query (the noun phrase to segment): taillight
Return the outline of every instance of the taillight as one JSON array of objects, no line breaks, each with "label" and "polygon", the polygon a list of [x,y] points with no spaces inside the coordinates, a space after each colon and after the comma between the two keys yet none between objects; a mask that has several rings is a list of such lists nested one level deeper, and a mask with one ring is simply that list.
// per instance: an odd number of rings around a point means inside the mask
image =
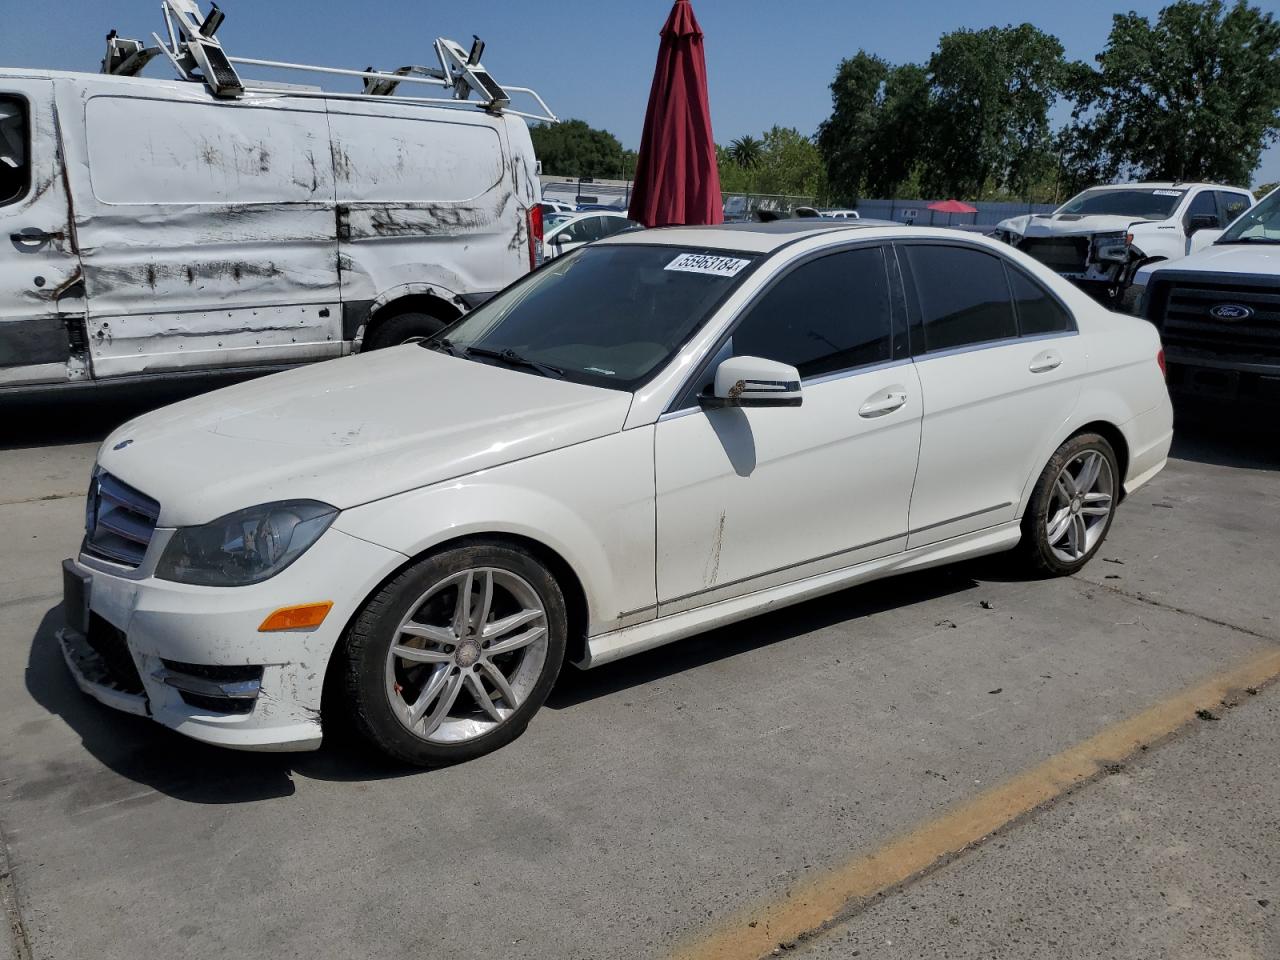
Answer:
[{"label": "taillight", "polygon": [[1164,350],[1161,348],[1157,354],[1157,363],[1161,371],[1163,377],[1167,380],[1167,370]]},{"label": "taillight", "polygon": [[529,207],[528,214],[529,246],[529,260],[530,270],[536,269],[543,261],[543,242],[544,236],[543,213],[539,204]]}]

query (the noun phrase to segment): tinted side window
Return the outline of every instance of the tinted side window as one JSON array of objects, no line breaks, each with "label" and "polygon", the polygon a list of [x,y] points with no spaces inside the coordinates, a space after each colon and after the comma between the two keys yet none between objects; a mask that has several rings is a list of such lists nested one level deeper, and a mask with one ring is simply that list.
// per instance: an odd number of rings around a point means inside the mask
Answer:
[{"label": "tinted side window", "polygon": [[1251,200],[1242,194],[1231,192],[1219,192],[1217,196],[1221,214],[1221,223],[1224,227],[1237,218],[1251,206]]},{"label": "tinted side window", "polygon": [[1006,265],[1007,272],[1017,314],[1019,334],[1025,336],[1071,331],[1075,328],[1073,318],[1042,286],[1014,267]]},{"label": "tinted side window", "polygon": [[1185,223],[1189,226],[1193,217],[1204,215],[1218,218],[1218,211],[1214,195],[1211,191],[1202,191],[1192,200],[1186,215]]},{"label": "tinted side window", "polygon": [[774,285],[741,322],[732,335],[732,354],[762,357],[796,366],[802,377],[812,377],[891,359],[892,315],[884,254],[879,247],[836,253],[799,266]]},{"label": "tinted side window", "polygon": [[933,352],[1017,336],[1017,326],[1003,262],[996,256],[977,250],[951,246],[906,245],[902,248],[909,262],[921,310],[926,351]]},{"label": "tinted side window", "polygon": [[29,183],[30,166],[25,102],[15,97],[0,96],[0,205],[12,203],[25,196]]}]

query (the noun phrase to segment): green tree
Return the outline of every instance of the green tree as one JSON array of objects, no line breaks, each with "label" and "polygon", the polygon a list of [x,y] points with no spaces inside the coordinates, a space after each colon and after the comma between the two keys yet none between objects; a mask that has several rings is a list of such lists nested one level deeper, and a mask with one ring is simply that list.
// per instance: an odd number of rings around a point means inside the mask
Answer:
[{"label": "green tree", "polygon": [[1052,130],[1048,115],[1066,80],[1064,49],[1057,39],[1026,23],[1018,26],[956,31],[943,36],[928,65],[932,91],[930,149],[924,152],[922,178],[927,190],[938,193],[982,199],[989,191],[1002,190],[1021,194],[1053,165]]},{"label": "green tree", "polygon": [[555,176],[572,177],[594,177],[623,179],[633,174],[635,165],[634,154],[624,150],[616,137],[606,131],[593,128],[581,120],[571,119],[555,124],[539,124],[530,128],[536,157],[542,161],[544,173]]},{"label": "green tree", "polygon": [[867,183],[869,171],[876,161],[872,146],[883,101],[883,88],[892,66],[881,58],[860,50],[854,57],[843,60],[830,87],[832,99],[832,115],[819,126],[817,144],[824,161],[833,196],[841,203],[854,203],[862,193]]},{"label": "green tree", "polygon": [[1134,13],[1115,15],[1106,49],[1096,58],[1098,67],[1080,82],[1071,136],[1077,154],[1089,159],[1079,180],[1109,176],[1248,183],[1267,144],[1276,141],[1280,121],[1280,25],[1274,16],[1239,0],[1229,6],[1219,0],[1180,0],[1161,10],[1155,23]]},{"label": "green tree", "polygon": [[763,142],[749,134],[731,141],[728,150],[729,155],[733,162],[744,169],[749,170],[757,166],[760,162],[763,152]]},{"label": "green tree", "polygon": [[1272,182],[1261,185],[1254,190],[1254,196],[1256,200],[1260,200],[1275,189],[1280,188],[1280,182]]},{"label": "green tree", "polygon": [[776,126],[764,133],[760,140],[758,158],[753,167],[746,169],[736,159],[732,143],[729,148],[716,146],[722,190],[727,193],[757,193],[802,196],[822,203],[828,195],[826,169],[822,155],[813,141],[795,129]]},{"label": "green tree", "polygon": [[929,77],[926,70],[919,65],[907,64],[891,68],[887,73],[869,145],[870,156],[876,160],[867,167],[864,177],[865,190],[873,196],[892,197],[912,178],[928,146],[932,121]]}]

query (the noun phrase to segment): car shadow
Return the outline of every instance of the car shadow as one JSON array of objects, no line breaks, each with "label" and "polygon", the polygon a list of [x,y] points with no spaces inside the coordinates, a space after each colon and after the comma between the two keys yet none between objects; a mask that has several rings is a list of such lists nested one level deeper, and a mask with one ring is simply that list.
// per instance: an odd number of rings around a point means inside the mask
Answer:
[{"label": "car shadow", "polygon": [[1240,405],[1225,406],[1216,402],[1178,397],[1175,402],[1175,431],[1171,457],[1207,465],[1251,469],[1280,470],[1280,418],[1249,410]]},{"label": "car shadow", "polygon": [[590,670],[565,669],[545,706],[554,709],[564,709],[717,661],[721,661],[796,638],[822,628],[977,588],[980,583],[970,575],[976,571],[963,565],[950,565],[861,585],[732,624]]},{"label": "car shadow", "polygon": [[295,792],[294,774],[311,779],[344,782],[382,780],[420,772],[394,763],[371,748],[343,736],[328,737],[320,750],[306,753],[255,753],[229,750],[199,743],[148,720],[107,708],[80,691],[64,663],[55,634],[64,623],[60,604],[46,612],[33,638],[25,672],[26,690],[39,705],[60,719],[79,736],[84,747],[97,761],[121,776],[174,798],[198,804],[236,804],[289,796]]},{"label": "car shadow", "polygon": [[135,384],[102,384],[84,388],[29,395],[0,395],[0,422],[6,424],[0,450],[53,446],[100,441],[122,424],[139,415],[179,401],[260,375],[256,373],[207,375],[185,380]]},{"label": "car shadow", "polygon": [[[308,753],[247,753],[200,744],[146,719],[109,709],[79,691],[64,662],[55,635],[64,622],[60,604],[47,610],[32,640],[25,675],[26,688],[35,701],[75,732],[89,755],[114,773],[181,801],[199,804],[238,804],[287,797],[296,792],[295,777],[334,782],[372,781],[419,774],[423,771],[395,763],[343,730],[327,735],[320,750]],[[564,670],[546,705],[552,709],[565,709],[701,665],[790,640],[826,626],[977,587],[977,582],[954,567],[902,576],[873,586],[857,587],[773,613],[689,639],[590,671]]]}]

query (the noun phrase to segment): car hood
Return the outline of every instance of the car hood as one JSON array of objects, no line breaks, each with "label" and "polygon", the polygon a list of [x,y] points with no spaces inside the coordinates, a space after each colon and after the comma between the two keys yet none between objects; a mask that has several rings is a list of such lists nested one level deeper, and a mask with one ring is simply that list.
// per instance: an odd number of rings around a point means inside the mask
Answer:
[{"label": "car hood", "polygon": [[1002,221],[997,228],[1026,237],[1045,237],[1074,236],[1124,232],[1131,224],[1149,222],[1132,217],[1105,215],[1082,216],[1078,215],[1024,215]]},{"label": "car hood", "polygon": [[161,527],[202,524],[240,508],[284,499],[313,499],[346,508],[620,431],[630,405],[632,394],[547,378],[517,370],[477,363],[411,345],[327,362],[229,387],[149,413],[124,425],[107,438],[99,453],[100,467],[159,501]]},{"label": "car hood", "polygon": [[1164,269],[1181,272],[1198,272],[1218,274],[1270,275],[1276,277],[1276,283],[1280,286],[1280,245],[1258,244],[1221,244],[1212,245],[1189,256],[1172,262],[1155,264],[1142,268],[1135,278],[1135,283],[1145,285],[1152,274]]}]

